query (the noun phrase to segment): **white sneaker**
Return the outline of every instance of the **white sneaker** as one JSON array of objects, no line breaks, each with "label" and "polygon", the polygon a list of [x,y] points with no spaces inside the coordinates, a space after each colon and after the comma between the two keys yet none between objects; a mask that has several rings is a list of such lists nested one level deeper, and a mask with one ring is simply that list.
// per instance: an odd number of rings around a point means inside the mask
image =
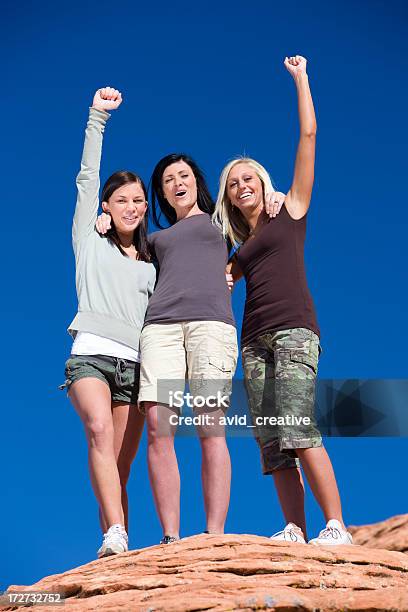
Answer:
[{"label": "white sneaker", "polygon": [[306,544],[303,534],[302,530],[298,526],[293,523],[288,523],[283,530],[278,532],[270,537],[270,539],[278,541],[282,541],[293,542],[299,543]]},{"label": "white sneaker", "polygon": [[319,536],[309,541],[309,544],[316,545],[349,545],[353,544],[352,535],[344,529],[339,521],[335,519],[332,519],[327,522],[326,528],[319,532]]},{"label": "white sneaker", "polygon": [[120,524],[113,524],[103,536],[103,543],[97,554],[99,558],[124,552],[128,551],[128,537],[125,528]]}]

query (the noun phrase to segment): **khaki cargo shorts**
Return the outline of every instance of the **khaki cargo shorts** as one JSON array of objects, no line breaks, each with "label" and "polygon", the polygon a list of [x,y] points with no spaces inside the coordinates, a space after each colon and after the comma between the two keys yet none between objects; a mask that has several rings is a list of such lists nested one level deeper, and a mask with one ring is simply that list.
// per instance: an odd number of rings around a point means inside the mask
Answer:
[{"label": "khaki cargo shorts", "polygon": [[153,402],[172,406],[174,397],[178,397],[184,393],[186,380],[188,381],[191,393],[199,406],[198,396],[208,398],[215,396],[229,397],[231,393],[232,379],[236,368],[238,351],[236,329],[232,325],[216,321],[191,321],[171,324],[149,324],[143,329],[140,340],[141,364],[139,402]]}]

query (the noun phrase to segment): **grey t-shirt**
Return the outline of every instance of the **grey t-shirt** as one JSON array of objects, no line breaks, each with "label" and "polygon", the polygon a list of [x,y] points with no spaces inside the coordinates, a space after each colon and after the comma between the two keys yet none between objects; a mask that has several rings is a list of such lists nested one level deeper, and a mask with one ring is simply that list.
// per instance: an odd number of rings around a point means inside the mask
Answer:
[{"label": "grey t-shirt", "polygon": [[226,283],[225,270],[228,258],[227,246],[219,229],[212,224],[210,215],[204,213],[182,219],[171,227],[152,233],[149,237],[149,242],[159,264],[159,277],[155,291],[150,299],[144,324],[159,323],[172,323],[186,321],[221,321],[235,326],[231,305],[231,295]]},{"label": "grey t-shirt", "polygon": [[156,276],[153,264],[134,260],[124,256],[106,238],[99,235],[95,228],[99,203],[99,171],[105,125],[110,115],[104,111],[90,108],[80,172],[77,177],[78,193],[72,232],[76,264],[76,283],[78,298],[78,312],[68,329],[73,337],[80,331],[92,333],[124,344],[138,351],[140,333],[142,328],[149,297],[152,293]]}]

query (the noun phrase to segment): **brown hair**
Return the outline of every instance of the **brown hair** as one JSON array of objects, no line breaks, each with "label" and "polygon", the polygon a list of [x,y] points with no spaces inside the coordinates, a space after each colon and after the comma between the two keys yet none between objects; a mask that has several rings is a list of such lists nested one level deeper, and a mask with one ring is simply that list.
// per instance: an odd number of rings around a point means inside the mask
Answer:
[{"label": "brown hair", "polygon": [[[108,202],[109,199],[116,190],[124,185],[132,183],[138,183],[142,188],[146,200],[147,202],[147,190],[141,178],[137,175],[129,171],[117,171],[108,178],[102,189],[101,198],[102,202]],[[151,262],[151,255],[149,249],[147,238],[147,213],[144,217],[134,232],[133,241],[137,251],[139,260],[147,262]],[[121,247],[119,238],[112,219],[112,226],[108,231],[106,236],[108,240],[118,248],[122,255],[127,256]]]}]

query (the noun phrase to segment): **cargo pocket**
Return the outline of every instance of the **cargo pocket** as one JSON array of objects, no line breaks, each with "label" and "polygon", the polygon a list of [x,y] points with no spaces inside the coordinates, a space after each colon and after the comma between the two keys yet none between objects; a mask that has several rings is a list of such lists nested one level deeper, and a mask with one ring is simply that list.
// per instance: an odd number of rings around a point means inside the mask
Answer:
[{"label": "cargo pocket", "polygon": [[297,364],[301,364],[305,367],[301,369],[307,373],[312,374],[314,378],[317,374],[318,359],[312,355],[308,354],[301,350],[291,349],[290,352],[290,361]]},{"label": "cargo pocket", "polygon": [[[200,396],[203,398],[217,398],[217,402],[220,402],[220,407],[226,408],[227,400],[231,393],[233,366],[233,360],[228,357],[213,355],[215,356],[202,355],[200,361],[200,370],[196,374],[196,378],[189,381],[191,393],[195,396]],[[216,406],[210,409],[213,410]]]},{"label": "cargo pocket", "polygon": [[[209,357],[208,360],[209,366],[212,366],[218,372],[222,375],[223,374],[227,375],[227,377],[230,377],[232,372],[232,366],[231,359],[220,358],[213,356],[215,357]],[[222,378],[222,376],[219,377]]]}]

